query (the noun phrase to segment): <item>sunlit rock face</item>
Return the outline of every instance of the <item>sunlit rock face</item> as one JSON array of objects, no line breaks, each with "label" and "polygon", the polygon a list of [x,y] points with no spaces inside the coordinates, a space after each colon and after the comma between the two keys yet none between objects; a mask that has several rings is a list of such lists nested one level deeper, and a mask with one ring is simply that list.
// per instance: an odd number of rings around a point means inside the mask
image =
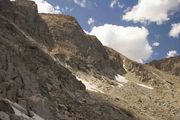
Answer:
[{"label": "sunlit rock face", "polygon": [[[71,72],[59,63],[51,53],[51,50],[55,48],[54,40],[51,34],[47,25],[37,12],[37,7],[35,3],[31,1],[21,0],[17,0],[11,2],[7,0],[1,0],[0,3],[0,63],[0,99],[7,99],[12,102],[13,106],[10,106],[8,102],[6,105],[0,104],[0,119],[14,119],[21,120],[34,119],[33,116],[37,116],[38,120],[42,119],[51,120],[58,120],[62,119],[69,120],[81,119],[86,120],[98,119],[109,120],[119,119],[122,120],[126,119],[128,120],[132,120],[135,118],[127,115],[123,110],[119,108],[117,109],[112,105],[103,101],[102,99],[96,100],[96,98],[90,96],[85,89],[85,87],[82,82],[78,81],[75,76],[73,76]],[[20,108],[16,106],[14,109],[14,105],[14,104],[22,106]],[[32,112],[28,113],[32,110],[34,114],[32,116]],[[24,112],[20,113],[22,109]],[[100,115],[102,113],[105,115]]]},{"label": "sunlit rock face", "polygon": [[[144,120],[149,119],[177,119],[179,112],[179,97],[175,94],[179,93],[178,87],[179,85],[179,78],[175,76],[172,76],[161,71],[148,65],[141,64],[131,60],[124,56],[120,54],[116,51],[108,47],[103,46],[96,37],[87,35],[85,34],[75,19],[71,16],[59,15],[41,14],[42,19],[47,23],[56,45],[50,53],[58,62],[70,70],[76,77],[80,81],[85,85],[86,90],[92,94],[92,92],[96,94],[101,94],[101,97],[105,99],[110,103],[116,106],[122,107],[126,110],[131,111],[136,118]],[[157,114],[161,112],[163,107],[163,111],[161,115]],[[161,104],[163,101],[166,105]],[[176,100],[176,102],[172,101]]]},{"label": "sunlit rock face", "polygon": [[[52,120],[136,120],[174,120],[179,119],[180,108],[179,104],[180,102],[179,95],[180,77],[173,75],[151,66],[137,63],[120,54],[116,51],[110,48],[103,46],[99,40],[94,36],[86,35],[74,17],[62,15],[42,14],[37,14],[37,6],[34,2],[25,0],[7,1],[9,0],[0,0],[0,99],[0,119],[4,118],[9,119],[13,118],[19,120],[23,117],[27,119],[33,119],[34,116],[39,119]],[[173,68],[177,68],[178,60],[173,62],[167,62]],[[173,69],[175,73],[179,69]],[[4,98],[7,102],[1,102]]]},{"label": "sunlit rock face", "polygon": [[87,35],[82,29],[74,17],[63,15],[62,15],[41,14],[42,20],[43,18],[48,25],[48,26],[55,42],[55,46],[51,53],[58,59],[62,62],[69,65],[74,68],[80,69],[83,71],[90,72],[99,71],[100,74],[108,76],[108,77],[113,79],[114,75],[115,75],[117,71],[119,74],[123,74],[124,70],[121,63],[116,62],[116,65],[114,62],[116,61],[111,60],[108,55],[108,53],[106,49],[98,39],[94,36]]},{"label": "sunlit rock face", "polygon": [[158,69],[169,73],[173,75],[180,76],[180,56],[176,56],[176,57],[167,58],[162,60],[155,60],[149,63],[149,65],[150,65]]}]

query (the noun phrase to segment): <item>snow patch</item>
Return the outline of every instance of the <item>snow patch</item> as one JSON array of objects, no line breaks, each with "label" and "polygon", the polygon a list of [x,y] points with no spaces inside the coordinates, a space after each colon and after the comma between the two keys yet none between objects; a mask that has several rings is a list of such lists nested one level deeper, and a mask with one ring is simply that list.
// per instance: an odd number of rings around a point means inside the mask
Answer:
[{"label": "snow patch", "polygon": [[152,89],[150,90],[154,89],[154,88],[146,85],[137,83],[137,85],[148,89]]},{"label": "snow patch", "polygon": [[85,86],[87,90],[96,92],[105,93],[102,91],[96,86],[78,77],[76,77],[76,79],[82,82]]},{"label": "snow patch", "polygon": [[128,80],[124,79],[126,78],[118,74],[115,76],[115,80],[119,82],[128,83]]},{"label": "snow patch", "polygon": [[128,71],[125,64],[125,59],[123,59],[123,67],[127,73],[127,71]]},{"label": "snow patch", "polygon": [[127,72],[127,70],[125,64],[123,64],[123,67],[126,72]]}]

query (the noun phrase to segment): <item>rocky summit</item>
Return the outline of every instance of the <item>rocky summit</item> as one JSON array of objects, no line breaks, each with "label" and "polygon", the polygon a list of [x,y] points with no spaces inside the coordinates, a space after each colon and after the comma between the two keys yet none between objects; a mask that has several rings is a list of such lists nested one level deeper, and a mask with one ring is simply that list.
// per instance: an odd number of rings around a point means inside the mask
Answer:
[{"label": "rocky summit", "polygon": [[180,120],[180,98],[179,57],[169,58],[161,61],[154,61],[148,64],[140,64],[131,60],[117,52],[111,48],[105,46],[94,36],[87,35],[82,29],[74,17],[60,14],[38,14],[37,10],[37,6],[34,2],[26,0],[18,0],[14,1],[6,0],[0,0],[0,120]]},{"label": "rocky summit", "polygon": [[165,72],[169,72],[168,73],[173,75],[180,76],[180,56],[177,56],[173,57],[160,60],[155,60],[149,63],[149,65],[150,65],[156,68]]}]

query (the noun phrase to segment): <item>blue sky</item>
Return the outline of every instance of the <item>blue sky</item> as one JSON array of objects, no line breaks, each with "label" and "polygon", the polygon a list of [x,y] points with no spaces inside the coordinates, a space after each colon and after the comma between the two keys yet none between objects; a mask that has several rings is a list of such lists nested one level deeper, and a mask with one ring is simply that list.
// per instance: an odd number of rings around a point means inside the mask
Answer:
[{"label": "blue sky", "polygon": [[[112,47],[119,52],[132,59],[139,62],[146,62],[150,61],[154,59],[159,59],[176,55],[180,55],[180,12],[178,11],[180,7],[180,0],[155,0],[157,1],[149,0],[46,0],[47,3],[52,5],[53,9],[60,12],[63,14],[74,16],[77,20],[83,29],[89,34],[96,35],[104,45]],[[45,0],[33,0],[40,3]],[[43,6],[43,3],[38,5],[39,8]],[[128,35],[132,39],[127,39]],[[170,31],[173,33],[170,36]],[[111,43],[108,42],[111,38]],[[134,57],[137,55],[139,58]],[[124,35],[123,32],[127,32]],[[141,40],[135,40],[139,38]],[[144,45],[149,47],[143,47]],[[89,19],[89,24],[87,23]],[[135,39],[133,42],[133,37]],[[132,49],[128,48],[132,47]],[[42,8],[45,9],[45,7]],[[103,33],[100,32],[103,31]],[[141,47],[143,48],[139,49]]]}]

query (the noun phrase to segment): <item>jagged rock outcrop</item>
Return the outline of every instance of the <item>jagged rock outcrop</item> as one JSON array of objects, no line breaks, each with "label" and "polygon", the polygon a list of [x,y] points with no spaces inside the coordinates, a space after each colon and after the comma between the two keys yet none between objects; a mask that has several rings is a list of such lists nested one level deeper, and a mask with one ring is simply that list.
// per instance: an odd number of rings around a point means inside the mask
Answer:
[{"label": "jagged rock outcrop", "polygon": [[91,36],[84,33],[84,32],[74,17],[63,15],[62,15],[41,14],[42,19],[44,19],[46,23],[47,23],[54,40],[56,44],[54,49],[52,50],[51,54],[61,61],[62,63],[67,64],[74,68],[76,68],[83,71],[90,72],[96,72],[97,75],[97,71],[101,74],[107,76],[114,79],[114,75],[118,72],[119,74],[123,74],[123,67],[119,65],[120,66],[114,65],[112,67],[112,62],[109,58],[108,54],[104,47],[101,43],[95,36]]},{"label": "jagged rock outcrop", "polygon": [[158,69],[169,73],[173,75],[180,76],[180,56],[175,56],[177,57],[173,57],[160,60],[155,60],[149,63],[149,65],[154,67]]},{"label": "jagged rock outcrop", "polygon": [[119,108],[123,108],[128,115],[128,111],[130,112],[129,116],[134,116],[138,119],[143,120],[151,120],[155,119],[160,120],[178,119],[180,114],[180,109],[179,102],[180,104],[179,88],[180,84],[179,82],[179,78],[165,73],[148,65],[140,64],[127,58],[111,48],[105,47],[100,43],[96,37],[85,34],[75,19],[71,16],[59,15],[41,14],[42,19],[44,19],[47,24],[55,42],[55,46],[50,53],[60,64],[67,68],[84,84],[91,95],[98,99],[105,99],[105,100]]},{"label": "jagged rock outcrop", "polygon": [[[26,0],[17,0],[13,3],[8,0],[0,0],[0,87],[0,119],[11,119],[24,120],[22,115],[29,119],[33,119],[33,115],[37,115],[43,119],[52,120],[133,120],[137,119],[142,120],[178,120],[180,117],[180,82],[179,74],[179,58],[168,59],[168,62],[162,62],[161,67],[157,69],[154,67],[137,63],[127,58],[116,51],[110,48],[103,46],[99,40],[94,36],[86,35],[74,17],[62,15],[37,14],[37,6],[34,2]],[[16,110],[22,110],[24,114],[18,115]],[[168,70],[163,66],[169,66]],[[18,109],[13,109],[13,105]]]},{"label": "jagged rock outcrop", "polygon": [[10,101],[7,99],[0,99],[0,119],[3,120],[45,120],[38,115],[33,112],[34,111],[27,110],[21,106],[16,103],[14,103]]},{"label": "jagged rock outcrop", "polygon": [[47,46],[49,49],[52,48],[54,43],[50,33],[46,24],[38,14],[37,10],[37,6],[34,2],[27,0],[16,0],[15,2],[11,2],[8,0],[1,0],[0,3],[0,9],[1,15],[2,15],[14,23],[25,32],[27,33],[34,39],[39,43],[41,43]]},{"label": "jagged rock outcrop", "polygon": [[[8,0],[0,0],[0,70],[0,98],[7,99],[22,106],[25,110],[29,111],[33,111],[42,118],[46,120],[94,120],[131,120],[136,119],[127,112],[105,101],[106,100],[92,98],[87,92],[84,85],[79,81],[76,78],[70,71],[60,64],[50,51],[55,48],[54,45],[54,40],[56,39],[51,38],[51,34],[46,23],[37,13],[37,7],[34,2],[30,1],[22,0],[16,0],[15,2],[11,2]],[[6,104],[4,109],[0,109],[0,115],[1,119],[6,120],[10,119],[25,120],[21,115],[14,115],[14,112],[8,104]],[[102,49],[93,45],[92,49]],[[88,38],[91,39],[90,44],[93,44],[94,38]],[[0,102],[0,106],[2,106],[6,103]],[[31,119],[34,117],[30,115]],[[78,35],[79,31],[75,34]],[[11,115],[8,111],[12,112]],[[10,116],[13,115],[13,118]]]}]

